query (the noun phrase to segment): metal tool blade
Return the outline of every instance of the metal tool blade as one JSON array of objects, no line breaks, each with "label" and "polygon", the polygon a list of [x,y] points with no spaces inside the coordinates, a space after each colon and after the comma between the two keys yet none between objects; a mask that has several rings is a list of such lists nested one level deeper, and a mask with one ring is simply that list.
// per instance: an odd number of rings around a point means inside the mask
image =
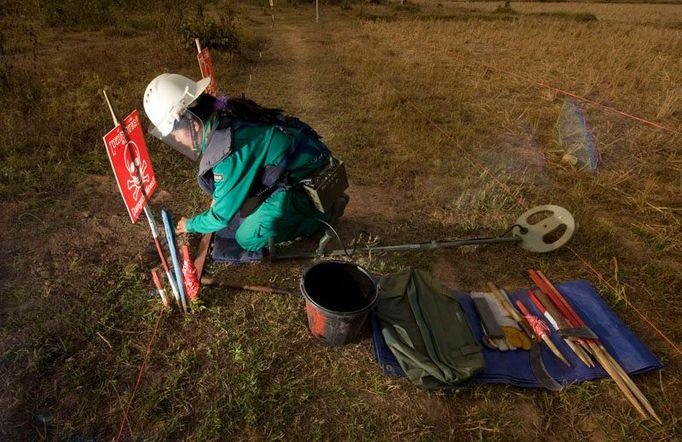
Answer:
[{"label": "metal tool blade", "polygon": [[573,338],[594,339],[598,339],[598,337],[590,328],[586,327],[567,328],[559,329],[558,334],[563,338]]},{"label": "metal tool blade", "polygon": [[541,356],[540,345],[535,340],[529,352],[531,368],[535,377],[543,387],[551,391],[559,391],[563,388],[547,371]]}]

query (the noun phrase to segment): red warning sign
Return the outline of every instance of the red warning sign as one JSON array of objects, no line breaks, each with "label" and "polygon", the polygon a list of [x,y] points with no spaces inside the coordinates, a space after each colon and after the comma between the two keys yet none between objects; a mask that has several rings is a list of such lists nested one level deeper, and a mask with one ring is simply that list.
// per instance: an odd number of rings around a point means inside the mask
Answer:
[{"label": "red warning sign", "polygon": [[121,124],[118,125],[103,137],[107,151],[116,179],[119,188],[132,222],[135,223],[144,209],[146,202],[157,188],[157,183],[148,152],[139,118],[138,111],[134,110],[124,121],[125,133]]},{"label": "red warning sign", "polygon": [[211,95],[215,96],[217,92],[217,87],[212,60],[209,50],[206,46],[201,51],[197,53],[197,58],[202,76],[202,78],[210,78],[211,81],[205,92]]}]

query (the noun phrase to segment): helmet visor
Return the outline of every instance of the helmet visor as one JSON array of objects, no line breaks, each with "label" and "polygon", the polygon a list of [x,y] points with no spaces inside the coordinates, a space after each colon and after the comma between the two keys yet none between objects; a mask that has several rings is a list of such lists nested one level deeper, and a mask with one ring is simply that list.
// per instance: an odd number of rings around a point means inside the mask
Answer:
[{"label": "helmet visor", "polygon": [[203,139],[204,125],[202,120],[189,110],[185,110],[174,123],[172,129],[167,135],[163,135],[159,129],[152,125],[149,130],[149,133],[160,140],[167,145],[194,161],[198,161],[201,155],[201,148]]}]

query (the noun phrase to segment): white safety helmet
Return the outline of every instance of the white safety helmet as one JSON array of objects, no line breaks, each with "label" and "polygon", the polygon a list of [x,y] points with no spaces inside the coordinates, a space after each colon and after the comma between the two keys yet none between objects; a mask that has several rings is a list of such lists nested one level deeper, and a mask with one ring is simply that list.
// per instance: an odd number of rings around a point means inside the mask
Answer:
[{"label": "white safety helmet", "polygon": [[143,103],[146,114],[161,135],[166,136],[172,131],[175,123],[179,120],[182,113],[203,93],[210,83],[210,78],[204,78],[198,82],[178,74],[163,73],[152,80],[147,87],[144,96]]},{"label": "white safety helmet", "polygon": [[201,147],[203,135],[204,122],[188,109],[206,89],[210,82],[210,78],[205,78],[197,82],[181,75],[165,73],[160,75],[150,82],[146,89],[143,101],[145,111],[152,124],[149,132],[164,143],[193,160],[198,160],[201,155]]}]

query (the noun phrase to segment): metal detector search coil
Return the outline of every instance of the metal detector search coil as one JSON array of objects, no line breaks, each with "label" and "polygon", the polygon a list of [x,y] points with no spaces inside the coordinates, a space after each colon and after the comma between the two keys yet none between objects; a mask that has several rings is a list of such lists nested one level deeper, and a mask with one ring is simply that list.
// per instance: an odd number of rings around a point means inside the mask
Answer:
[{"label": "metal detector search coil", "polygon": [[540,205],[532,208],[523,213],[516,221],[512,231],[513,236],[521,239],[519,245],[523,248],[530,251],[538,253],[546,253],[558,249],[567,243],[573,235],[575,230],[575,222],[573,217],[570,212],[560,206],[552,205]]}]

